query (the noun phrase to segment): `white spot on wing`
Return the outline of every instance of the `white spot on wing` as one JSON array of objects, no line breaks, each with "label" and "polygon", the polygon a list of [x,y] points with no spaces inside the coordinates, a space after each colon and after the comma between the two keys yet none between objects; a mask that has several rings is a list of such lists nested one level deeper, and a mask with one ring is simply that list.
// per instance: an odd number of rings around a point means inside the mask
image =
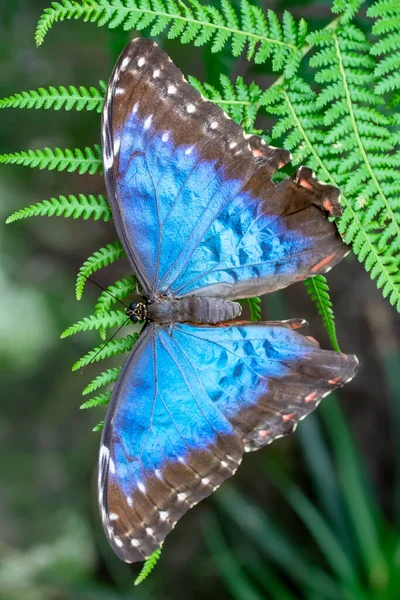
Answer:
[{"label": "white spot on wing", "polygon": [[115,95],[122,95],[125,91],[125,89],[121,87],[118,87],[115,91]]},{"label": "white spot on wing", "polygon": [[237,146],[237,142],[231,142],[229,146],[230,149],[232,149],[236,147]]},{"label": "white spot on wing", "polygon": [[150,115],[144,122],[144,129],[148,129],[150,127],[152,119],[152,115]]},{"label": "white spot on wing", "polygon": [[107,170],[111,168],[113,165],[113,156],[112,154],[108,155],[106,153],[104,161],[104,165]]},{"label": "white spot on wing", "polygon": [[126,500],[129,506],[132,507],[133,505],[133,501],[131,497],[130,496],[126,496]]},{"label": "white spot on wing", "polygon": [[159,77],[160,73],[160,69],[156,69],[153,73],[153,77],[155,78]]},{"label": "white spot on wing", "polygon": [[132,112],[133,114],[137,113],[138,109],[138,103],[137,101],[133,107]]},{"label": "white spot on wing", "polygon": [[153,536],[154,534],[154,532],[152,528],[148,527],[146,528],[146,532],[149,536]]},{"label": "white spot on wing", "polygon": [[167,142],[169,139],[169,134],[170,133],[166,132],[162,135],[162,140],[163,142]]},{"label": "white spot on wing", "polygon": [[123,544],[122,540],[118,537],[114,537],[114,541],[115,543],[118,547],[122,547],[123,545]]},{"label": "white spot on wing", "polygon": [[139,545],[139,541],[136,539],[132,539],[131,541],[131,545],[134,547],[138,547]]},{"label": "white spot on wing", "polygon": [[146,493],[146,489],[145,485],[141,482],[138,482],[138,488],[143,494]]},{"label": "white spot on wing", "polygon": [[186,155],[190,155],[191,154],[193,150],[193,146],[191,147],[187,149],[186,149],[185,153]]},{"label": "white spot on wing", "polygon": [[212,130],[213,129],[216,129],[218,127],[218,123],[217,121],[213,121],[210,126]]},{"label": "white spot on wing", "polygon": [[112,474],[115,474],[116,472],[115,464],[113,460],[110,457],[109,464],[109,469]]},{"label": "white spot on wing", "polygon": [[118,514],[114,513],[110,513],[109,516],[110,520],[115,521],[119,519],[119,518]]},{"label": "white spot on wing", "polygon": [[162,474],[160,470],[158,469],[156,469],[155,472],[155,474],[158,479],[162,479]]},{"label": "white spot on wing", "polygon": [[121,69],[125,69],[130,62],[130,57],[128,56],[126,56],[122,62],[121,65]]},{"label": "white spot on wing", "polygon": [[192,104],[188,104],[187,107],[187,111],[188,113],[192,113],[195,112],[196,109],[194,105]]},{"label": "white spot on wing", "polygon": [[167,90],[168,94],[175,94],[177,90],[177,89],[174,85],[170,85]]},{"label": "white spot on wing", "polygon": [[146,61],[145,60],[142,56],[138,61],[138,66],[141,67],[145,64]]},{"label": "white spot on wing", "polygon": [[168,516],[168,512],[162,511],[160,511],[159,515],[161,520],[163,521],[167,520]]},{"label": "white spot on wing", "polygon": [[187,495],[186,493],[178,493],[177,497],[178,501],[184,501],[186,499]]}]

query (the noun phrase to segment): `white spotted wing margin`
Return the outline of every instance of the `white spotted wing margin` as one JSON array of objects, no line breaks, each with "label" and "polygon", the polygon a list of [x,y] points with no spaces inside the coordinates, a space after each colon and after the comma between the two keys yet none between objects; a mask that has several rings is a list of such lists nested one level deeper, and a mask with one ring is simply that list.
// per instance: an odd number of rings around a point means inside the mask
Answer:
[{"label": "white spotted wing margin", "polygon": [[301,322],[292,321],[285,323],[227,323],[217,327],[182,324],[167,326],[148,324],[128,358],[114,390],[103,433],[99,465],[99,501],[104,530],[116,554],[127,562],[142,561],[153,553],[187,510],[212,493],[221,483],[235,472],[245,450],[254,450],[292,431],[297,423],[316,407],[322,397],[345,383],[354,376],[357,366],[356,357],[323,350],[313,341],[295,331]]}]

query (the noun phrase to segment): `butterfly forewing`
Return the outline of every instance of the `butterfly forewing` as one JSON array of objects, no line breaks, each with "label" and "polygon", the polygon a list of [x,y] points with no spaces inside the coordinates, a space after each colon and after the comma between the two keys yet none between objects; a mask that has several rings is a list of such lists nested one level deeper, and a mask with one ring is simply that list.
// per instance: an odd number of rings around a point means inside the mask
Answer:
[{"label": "butterfly forewing", "polygon": [[109,84],[103,115],[103,141],[105,172],[109,198],[119,235],[132,265],[148,295],[173,293],[176,297],[194,294],[235,298],[256,295],[284,287],[300,279],[326,271],[343,258],[347,251],[334,225],[327,220],[327,213],[339,214],[338,189],[318,183],[309,169],[301,168],[296,175],[278,184],[271,182],[271,175],[291,159],[288,151],[268,146],[258,136],[248,135],[216,105],[206,100],[192,88],[166,54],[150,40],[136,39],[125,49],[117,64]]}]

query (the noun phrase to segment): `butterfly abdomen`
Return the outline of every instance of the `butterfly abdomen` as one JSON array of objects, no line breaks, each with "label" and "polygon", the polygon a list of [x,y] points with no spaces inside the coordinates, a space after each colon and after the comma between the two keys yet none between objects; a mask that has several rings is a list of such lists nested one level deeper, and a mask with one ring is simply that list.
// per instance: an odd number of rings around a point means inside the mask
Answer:
[{"label": "butterfly abdomen", "polygon": [[155,321],[162,322],[177,322],[198,323],[213,324],[233,320],[241,314],[241,306],[239,303],[212,297],[189,296],[180,299],[172,298],[161,298],[148,306],[148,318]]}]

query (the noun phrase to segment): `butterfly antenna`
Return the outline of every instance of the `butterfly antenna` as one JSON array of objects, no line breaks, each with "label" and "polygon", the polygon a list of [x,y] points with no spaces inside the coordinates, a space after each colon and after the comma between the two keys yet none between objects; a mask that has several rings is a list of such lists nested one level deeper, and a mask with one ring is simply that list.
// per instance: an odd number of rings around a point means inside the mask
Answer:
[{"label": "butterfly antenna", "polygon": [[[99,288],[105,292],[126,308],[128,308],[128,305],[118,298],[111,293],[110,293],[108,289],[103,287],[103,286],[94,280],[92,278],[81,273],[81,275]],[[73,269],[77,272],[79,272],[79,270],[75,268]]]},{"label": "butterfly antenna", "polygon": [[82,373],[84,369],[95,361],[95,360],[99,355],[115,337],[121,330],[124,326],[125,327],[130,320],[129,316],[126,320],[106,342],[98,351],[92,358],[89,363],[88,363],[81,369],[81,373]]}]

